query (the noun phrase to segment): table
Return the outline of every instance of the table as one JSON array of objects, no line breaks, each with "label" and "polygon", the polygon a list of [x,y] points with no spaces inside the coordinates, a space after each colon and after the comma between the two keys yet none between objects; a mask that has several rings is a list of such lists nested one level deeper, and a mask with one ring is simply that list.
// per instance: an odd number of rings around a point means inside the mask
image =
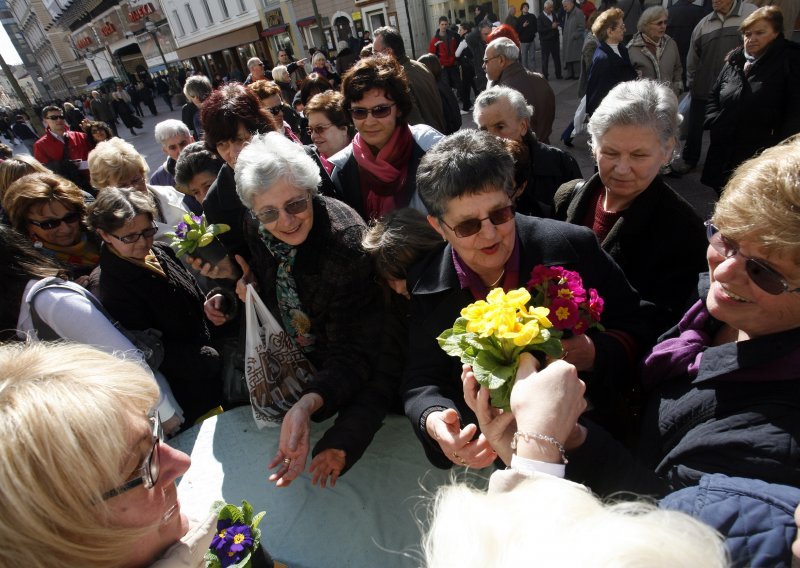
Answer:
[{"label": "table", "polygon": [[[451,473],[431,467],[406,417],[389,416],[360,461],[338,481],[335,488],[322,489],[311,485],[311,477],[307,471],[287,488],[276,488],[268,479],[267,464],[277,451],[279,428],[257,429],[249,407],[239,407],[207,420],[169,441],[170,445],[191,455],[193,465],[178,483],[178,493],[184,512],[194,518],[205,518],[212,503],[219,499],[239,505],[243,498],[251,503],[255,511],[267,511],[261,524],[263,545],[276,560],[286,563],[290,568],[375,567],[387,568],[421,566],[421,526],[427,514],[425,497],[430,497],[441,484],[450,482]],[[455,469],[458,478],[466,476],[475,484],[485,487],[490,471],[467,472]],[[330,420],[320,424],[312,423],[311,446],[334,421]]]}]

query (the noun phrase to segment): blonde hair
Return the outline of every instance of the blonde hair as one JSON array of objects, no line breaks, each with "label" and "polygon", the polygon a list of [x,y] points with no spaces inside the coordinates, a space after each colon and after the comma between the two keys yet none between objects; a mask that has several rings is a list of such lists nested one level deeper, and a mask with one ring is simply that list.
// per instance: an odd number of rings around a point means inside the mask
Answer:
[{"label": "blonde hair", "polygon": [[724,189],[714,211],[712,222],[729,238],[739,241],[757,241],[767,252],[788,252],[796,262],[800,262],[800,135],[795,135],[782,143],[766,150],[760,155],[745,162],[737,168]]},{"label": "blonde hair", "polygon": [[565,480],[540,474],[507,492],[485,492],[461,483],[440,488],[433,503],[433,522],[422,543],[428,568],[501,566],[618,567],[722,567],[728,564],[722,539],[714,530],[683,513],[660,510],[650,503],[632,502],[605,505],[584,487]]},{"label": "blonde hair", "polygon": [[45,173],[52,174],[52,171],[47,168],[34,158],[28,155],[15,155],[10,158],[0,162],[0,199],[7,188],[16,180],[30,173]]},{"label": "blonde hair", "polygon": [[118,566],[132,552],[135,541],[152,528],[133,529],[115,528],[109,521],[109,511],[103,493],[123,483],[127,474],[121,471],[125,460],[130,457],[129,425],[139,416],[142,420],[158,400],[158,389],[151,376],[138,365],[83,345],[16,344],[0,346],[0,483],[3,489],[0,509],[0,565],[45,568]]},{"label": "blonde hair", "polygon": [[605,42],[608,37],[608,32],[624,22],[624,12],[618,8],[609,8],[601,13],[597,18],[591,28],[592,33],[594,34],[599,41]]},{"label": "blonde hair", "polygon": [[99,143],[89,154],[88,161],[92,186],[99,190],[111,186],[117,186],[120,181],[140,174],[146,177],[149,168],[145,160],[131,144],[119,138],[115,137]]}]

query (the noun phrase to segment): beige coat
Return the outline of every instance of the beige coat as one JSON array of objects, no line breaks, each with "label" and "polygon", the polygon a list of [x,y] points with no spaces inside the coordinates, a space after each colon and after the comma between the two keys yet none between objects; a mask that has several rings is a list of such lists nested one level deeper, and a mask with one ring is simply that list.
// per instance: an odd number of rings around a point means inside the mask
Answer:
[{"label": "beige coat", "polygon": [[664,35],[654,55],[647,47],[641,31],[632,38],[627,47],[631,63],[640,78],[648,78],[661,82],[670,87],[677,96],[683,91],[682,74],[683,70],[676,42],[670,36]]}]

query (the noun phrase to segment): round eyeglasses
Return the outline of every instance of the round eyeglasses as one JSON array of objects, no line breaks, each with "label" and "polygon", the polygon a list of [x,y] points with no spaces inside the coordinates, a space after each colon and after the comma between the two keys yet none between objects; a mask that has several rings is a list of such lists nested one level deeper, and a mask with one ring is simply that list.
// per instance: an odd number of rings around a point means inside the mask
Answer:
[{"label": "round eyeglasses", "polygon": [[282,208],[268,208],[258,212],[251,211],[251,216],[263,224],[268,224],[277,221],[280,215],[280,211],[281,209],[290,215],[297,215],[307,210],[311,197],[310,195],[303,198],[295,200],[285,204]]}]

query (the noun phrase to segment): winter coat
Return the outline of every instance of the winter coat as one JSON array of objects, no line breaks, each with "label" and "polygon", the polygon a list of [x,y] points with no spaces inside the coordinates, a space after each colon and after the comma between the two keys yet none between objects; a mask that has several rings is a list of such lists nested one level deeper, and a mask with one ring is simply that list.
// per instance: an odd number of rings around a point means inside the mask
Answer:
[{"label": "winter coat", "polygon": [[537,31],[537,22],[536,15],[529,13],[520,15],[516,25],[516,29],[521,43],[530,43],[534,41]]},{"label": "winter coat", "polygon": [[785,40],[781,34],[767,48],[761,57],[756,60],[746,75],[744,71],[745,60],[743,48],[738,48],[731,53],[711,93],[706,110],[706,127],[711,130],[710,143],[702,177],[703,183],[719,190],[723,187],[736,167],[762,150],[775,145],[786,138],[800,131],[800,44]]},{"label": "winter coat", "polygon": [[437,56],[442,67],[453,67],[456,63],[456,58],[455,53],[460,41],[458,37],[449,30],[446,30],[446,35],[443,41],[438,32],[431,38],[428,48],[428,52]]},{"label": "winter coat", "polygon": [[652,79],[663,83],[672,89],[677,97],[683,90],[683,83],[682,78],[683,70],[677,46],[674,40],[667,35],[663,37],[656,50],[656,55],[647,47],[643,34],[639,31],[627,46],[631,63],[640,78]]},{"label": "winter coat", "polygon": [[676,0],[674,4],[668,8],[668,20],[666,32],[676,43],[684,73],[685,78],[687,63],[687,56],[690,47],[692,32],[696,26],[705,14],[702,6],[697,6],[690,0]]},{"label": "winter coat", "polygon": [[619,83],[637,79],[637,74],[631,64],[627,49],[622,44],[618,45],[620,55],[616,54],[606,42],[601,41],[596,48],[588,75],[586,95],[586,114],[590,117],[610,90]]},{"label": "winter coat", "polygon": [[575,7],[564,15],[562,37],[562,64],[580,61],[582,48],[584,40],[585,26],[585,18],[583,12]]},{"label": "winter coat", "polygon": [[446,127],[442,111],[442,104],[434,76],[423,64],[410,59],[405,55],[396,59],[404,69],[411,92],[413,106],[407,118],[408,125],[425,124],[432,127],[440,132],[444,131]]},{"label": "winter coat", "polygon": [[543,11],[538,15],[537,24],[537,28],[540,44],[546,44],[557,45],[559,38],[559,32],[558,28],[553,28],[551,24],[559,22],[555,12],[549,16],[553,17],[552,22]]},{"label": "winter coat", "polygon": [[589,31],[586,35],[586,37],[582,46],[581,63],[581,71],[578,89],[578,97],[585,97],[588,80],[588,74],[598,42],[597,38]]},{"label": "winter coat", "polygon": [[531,120],[530,128],[541,142],[548,143],[554,120],[556,103],[554,91],[548,82],[541,74],[525,69],[517,60],[503,69],[498,79],[493,84],[512,88],[520,92],[525,98],[528,104],[534,106],[534,114]]},{"label": "winter coat", "polygon": [[519,213],[545,218],[554,218],[554,196],[559,187],[569,181],[582,178],[581,170],[575,158],[569,153],[553,146],[542,143],[529,133],[524,136],[523,141],[528,149],[530,166],[527,175],[527,184],[523,193],[516,199],[516,206]]}]

